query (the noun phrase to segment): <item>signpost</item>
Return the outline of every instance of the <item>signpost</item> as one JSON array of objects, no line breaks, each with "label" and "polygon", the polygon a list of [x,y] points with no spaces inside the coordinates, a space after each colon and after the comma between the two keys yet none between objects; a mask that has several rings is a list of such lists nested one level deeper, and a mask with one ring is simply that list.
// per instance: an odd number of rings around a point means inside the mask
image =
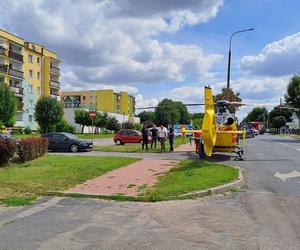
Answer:
[{"label": "signpost", "polygon": [[[89,111],[89,117],[92,121],[92,135],[93,133],[94,128],[93,130],[94,123],[94,119],[96,118],[96,111]],[[93,140],[93,134],[92,136],[92,142]]]}]

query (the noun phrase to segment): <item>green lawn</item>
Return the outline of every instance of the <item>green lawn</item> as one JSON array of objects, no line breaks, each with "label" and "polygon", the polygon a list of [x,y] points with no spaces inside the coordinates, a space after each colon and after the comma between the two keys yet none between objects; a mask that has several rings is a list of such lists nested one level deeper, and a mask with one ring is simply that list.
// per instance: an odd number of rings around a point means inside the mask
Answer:
[{"label": "green lawn", "polygon": [[82,139],[96,139],[109,138],[113,138],[114,136],[114,134],[106,134],[102,133],[98,134],[82,134],[76,133],[78,134],[74,134],[78,137]]},{"label": "green lawn", "polygon": [[175,199],[178,195],[193,191],[203,190],[223,184],[234,180],[238,178],[238,170],[230,166],[212,163],[207,161],[199,160],[184,160],[175,168],[174,168],[165,175],[158,178],[158,183],[153,187],[144,189],[144,192],[140,196],[142,200],[157,201],[162,200]]},{"label": "green lawn", "polygon": [[[163,152],[165,151],[161,151],[159,142],[157,142],[157,147],[156,149],[152,149],[150,148],[151,144],[148,144],[148,146],[149,150],[142,150],[142,148],[141,144],[130,144],[130,143],[123,145],[102,146],[94,146],[94,150],[96,151],[113,152],[132,152],[136,153],[140,152],[155,153]],[[181,144],[181,138],[175,138],[174,143],[174,148],[175,148]],[[166,151],[169,151],[170,146],[169,145],[169,141],[166,141]]]},{"label": "green lawn", "polygon": [[33,134],[29,135],[25,134],[16,134],[12,136],[19,139],[28,138],[37,138],[41,136],[40,134]]},{"label": "green lawn", "polygon": [[110,157],[66,156],[58,155],[47,155],[41,158],[22,164],[13,164],[6,168],[0,168],[0,203],[11,205],[23,205],[28,203],[39,195],[45,194],[48,192],[62,191],[67,189],[94,177],[99,176],[107,172],[120,167],[125,166],[137,160],[132,158]]}]

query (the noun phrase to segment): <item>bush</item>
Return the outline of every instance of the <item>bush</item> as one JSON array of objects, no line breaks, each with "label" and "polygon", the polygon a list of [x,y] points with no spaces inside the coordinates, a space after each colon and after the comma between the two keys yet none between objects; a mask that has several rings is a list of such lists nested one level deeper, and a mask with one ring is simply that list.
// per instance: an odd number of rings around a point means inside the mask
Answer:
[{"label": "bush", "polygon": [[142,125],[137,123],[133,125],[133,129],[139,131],[142,129]]},{"label": "bush", "polygon": [[0,166],[2,166],[8,164],[10,160],[14,155],[16,151],[16,144],[14,140],[0,140]]},{"label": "bush", "polygon": [[18,149],[17,151],[20,161],[23,162],[35,159],[39,157],[44,155],[47,151],[48,147],[48,139],[44,138],[30,138],[26,139],[21,139],[18,145]]},{"label": "bush", "polygon": [[15,135],[19,135],[23,134],[23,129],[21,128],[14,128],[13,127],[12,132],[11,134]]},{"label": "bush", "polygon": [[123,127],[121,128],[128,129],[133,129],[134,128],[134,124],[132,122],[128,121],[124,122],[123,122],[121,126]]},{"label": "bush", "polygon": [[28,135],[32,134],[32,129],[29,127],[25,127],[24,132],[24,133]]},{"label": "bush", "polygon": [[75,133],[75,127],[73,126],[64,119],[62,119],[60,123],[56,125],[56,132],[64,132]]}]

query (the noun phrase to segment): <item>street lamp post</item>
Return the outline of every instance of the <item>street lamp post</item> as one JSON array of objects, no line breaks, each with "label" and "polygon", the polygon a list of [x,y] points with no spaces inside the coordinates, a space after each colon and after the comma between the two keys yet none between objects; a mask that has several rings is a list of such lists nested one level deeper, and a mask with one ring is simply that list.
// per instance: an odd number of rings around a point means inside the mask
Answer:
[{"label": "street lamp post", "polygon": [[231,34],[229,44],[228,62],[228,66],[227,79],[227,99],[229,102],[229,96],[230,80],[230,76],[231,60],[231,47],[232,39],[235,34],[245,32],[252,31],[255,29],[253,28],[249,28],[251,29],[246,29],[237,31]]}]

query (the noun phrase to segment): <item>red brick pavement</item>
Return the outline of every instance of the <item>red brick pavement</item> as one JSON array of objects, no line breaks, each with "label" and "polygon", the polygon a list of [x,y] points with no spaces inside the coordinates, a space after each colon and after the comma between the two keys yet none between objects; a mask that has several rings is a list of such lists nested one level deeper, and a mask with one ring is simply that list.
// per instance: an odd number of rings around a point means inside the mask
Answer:
[{"label": "red brick pavement", "polygon": [[84,183],[76,186],[66,191],[68,193],[94,194],[95,195],[109,195],[122,194],[132,196],[139,195],[139,187],[146,185],[149,187],[153,186],[157,181],[157,177],[163,175],[172,168],[178,164],[178,161],[168,160],[146,160],[146,159],[134,163],[122,168],[117,169],[110,172],[106,174],[87,181]]}]

